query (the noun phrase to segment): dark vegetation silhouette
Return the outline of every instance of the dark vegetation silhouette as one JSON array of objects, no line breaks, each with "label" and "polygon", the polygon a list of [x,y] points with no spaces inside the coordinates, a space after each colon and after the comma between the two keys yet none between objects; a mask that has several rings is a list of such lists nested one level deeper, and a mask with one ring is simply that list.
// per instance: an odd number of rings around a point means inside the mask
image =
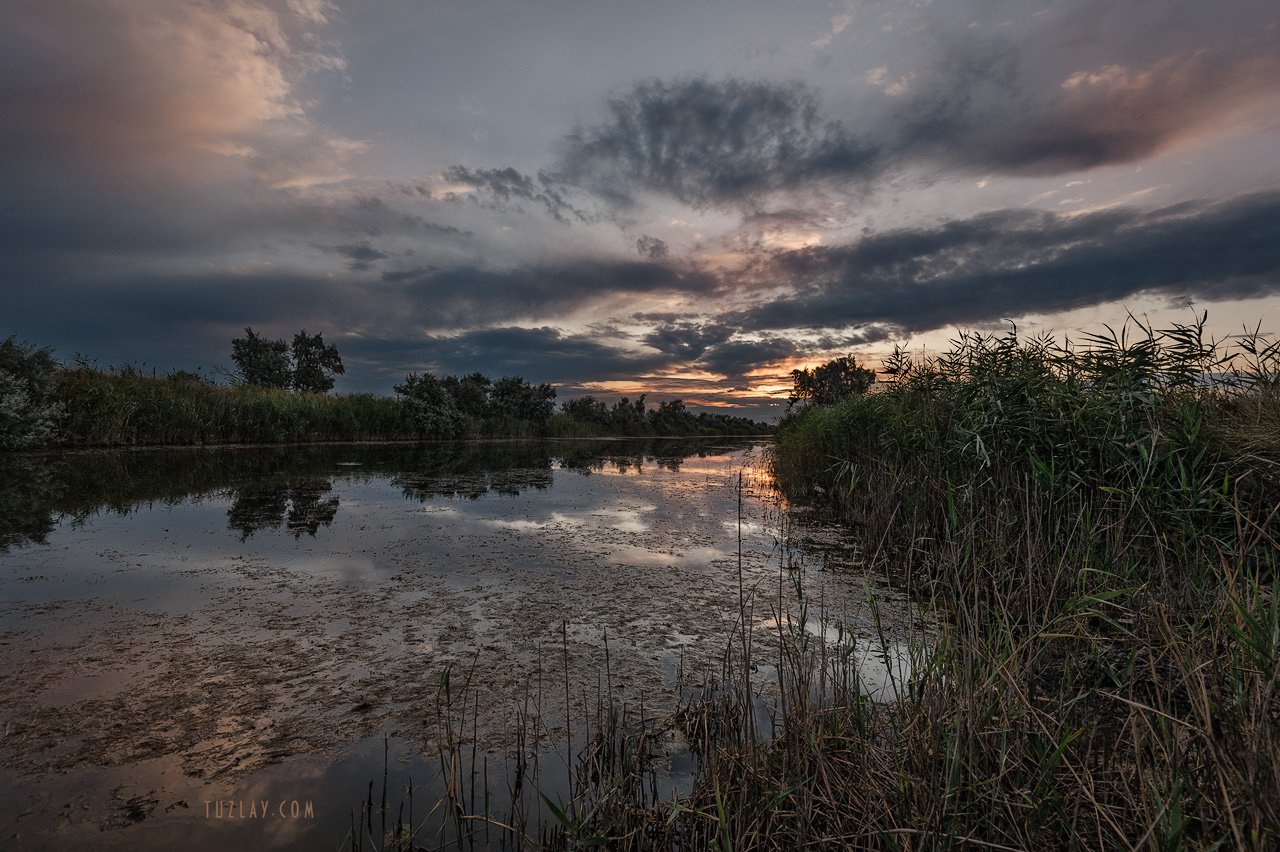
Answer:
[{"label": "dark vegetation silhouette", "polygon": [[831,405],[849,397],[867,392],[876,380],[875,372],[859,364],[853,356],[845,356],[811,369],[792,370],[793,389],[788,401],[788,409],[801,402],[817,405]]},{"label": "dark vegetation silhouette", "polygon": [[633,400],[623,397],[609,404],[590,395],[568,400],[555,410],[556,389],[548,384],[533,385],[520,377],[504,377],[495,381],[480,373],[440,378],[428,373],[410,375],[394,388],[409,406],[420,437],[446,439],[467,436],[633,437],[642,436],[684,436],[726,434],[749,435],[768,434],[769,425],[741,417],[688,411],[682,399],[665,400],[656,407],[647,406],[645,393]]},{"label": "dark vegetation silhouette", "polygon": [[549,421],[555,409],[556,389],[548,384],[532,385],[521,377],[507,376],[494,381],[479,372],[462,377],[449,376],[441,379],[429,373],[412,373],[393,388],[410,411],[419,435],[424,438],[450,439],[468,436],[541,436],[546,434]]},{"label": "dark vegetation silhouette", "polygon": [[771,434],[772,426],[748,418],[709,412],[690,412],[682,399],[665,400],[652,409],[646,405],[646,393],[633,400],[623,396],[611,405],[590,395],[567,401],[561,407],[567,424],[585,424],[598,434],[611,435],[644,435],[667,436],[729,434],[746,435]]},{"label": "dark vegetation silhouette", "polygon": [[232,340],[232,360],[238,369],[233,378],[243,384],[264,388],[289,389],[301,392],[326,393],[335,385],[334,376],[346,372],[336,346],[325,344],[321,333],[309,335],[305,329],[295,334],[291,346],[282,339],[271,340],[263,339],[249,327],[245,327],[245,337]]},{"label": "dark vegetation silhouette", "polygon": [[549,384],[533,384],[516,375],[494,379],[477,372],[461,376],[410,375],[394,387],[397,396],[330,393],[344,366],[336,347],[325,343],[321,334],[298,333],[291,342],[266,339],[247,327],[244,336],[231,341],[235,373],[224,373],[223,385],[200,371],[178,370],[162,376],[144,364],[103,367],[78,354],[67,367],[56,362],[50,351],[7,339],[0,346],[0,451],[72,446],[291,443],[326,441],[450,440],[464,438],[508,438],[765,434],[771,427],[745,418],[687,411],[681,400],[667,400],[650,410],[644,398],[619,400],[612,406],[590,397],[569,401],[556,411],[556,388]]},{"label": "dark vegetation silhouette", "polygon": [[33,347],[9,337],[0,343],[0,450],[17,450],[43,445],[55,440],[64,411],[57,398],[56,377],[58,366],[49,349]]}]

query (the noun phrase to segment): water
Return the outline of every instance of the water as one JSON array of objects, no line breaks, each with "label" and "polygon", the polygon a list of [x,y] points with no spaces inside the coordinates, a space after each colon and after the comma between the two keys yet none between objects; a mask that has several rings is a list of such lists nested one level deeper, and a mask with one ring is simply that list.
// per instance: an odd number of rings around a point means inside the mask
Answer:
[{"label": "water", "polygon": [[[848,536],[782,506],[770,489],[760,443],[676,440],[641,443],[594,441],[112,452],[0,458],[0,782],[8,792],[3,838],[26,848],[166,848],[180,838],[188,849],[338,847],[375,777],[380,787],[387,736],[392,810],[413,778],[422,803],[439,779],[442,740],[461,734],[480,764],[493,766],[495,788],[518,747],[539,759],[548,790],[567,779],[566,740],[601,700],[645,707],[649,716],[675,710],[680,686],[716,672],[738,634],[740,581],[762,650],[782,627],[811,632],[820,642],[859,637],[859,666],[871,693],[884,698],[908,676],[894,650],[915,622],[902,596],[859,573]],[[673,742],[665,790],[689,776],[687,755]],[[799,628],[794,616],[797,580],[814,614]],[[869,587],[880,605],[878,626],[864,600]],[[745,483],[739,524],[738,476]]]}]

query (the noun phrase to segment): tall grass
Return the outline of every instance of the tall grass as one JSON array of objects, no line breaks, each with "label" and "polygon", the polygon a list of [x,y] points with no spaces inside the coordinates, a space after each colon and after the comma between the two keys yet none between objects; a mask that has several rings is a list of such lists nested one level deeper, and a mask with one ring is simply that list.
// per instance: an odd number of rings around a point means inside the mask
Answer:
[{"label": "tall grass", "polygon": [[57,372],[58,396],[66,411],[61,440],[66,445],[141,445],[381,440],[414,439],[415,429],[403,405],[396,399],[368,394],[332,395],[294,392],[248,386],[218,387],[201,381],[178,378],[154,378],[131,371],[105,372],[83,366]]},{"label": "tall grass", "polygon": [[1141,542],[1152,546],[1141,562],[1155,561],[1162,581],[1196,581],[1186,568],[1169,575],[1169,557],[1232,552],[1239,518],[1266,525],[1273,539],[1280,457],[1280,345],[1254,332],[1225,347],[1204,339],[1202,320],[1160,332],[1137,324],[1088,338],[1083,348],[1044,337],[1022,341],[1013,330],[1004,336],[962,335],[949,352],[916,364],[899,352],[885,364],[893,381],[884,392],[851,398],[836,406],[804,410],[781,424],[774,469],[790,494],[811,490],[823,494],[849,521],[917,527],[932,539],[958,536],[971,518],[1007,513],[1034,495],[1056,521],[1082,522],[1111,531],[1103,542],[1110,552]]},{"label": "tall grass", "polygon": [[[53,372],[58,426],[48,430],[54,444],[65,446],[118,446],[414,440],[424,437],[404,399],[366,394],[322,394],[249,386],[217,386],[188,373],[156,378],[129,367],[108,371],[80,365]],[[706,414],[692,415],[664,432],[646,426],[635,433],[623,433],[609,426],[574,418],[564,411],[556,412],[545,425],[509,416],[459,416],[459,438],[582,438],[615,436],[764,434],[772,427],[743,418]]]},{"label": "tall grass", "polygon": [[1280,626],[1273,587],[1280,558],[1280,346],[1253,332],[1224,347],[1205,339],[1201,322],[1160,331],[1132,323],[1075,345],[1046,338],[965,334],[943,355],[915,364],[899,353],[886,365],[894,382],[882,392],[799,413],[781,426],[773,463],[779,479],[793,495],[819,496],[881,544],[875,565],[947,612],[946,627],[906,700],[845,713],[861,725],[827,743],[823,756],[849,801],[823,810],[824,830],[903,849],[987,843],[1012,848],[1268,848],[1280,841]]}]

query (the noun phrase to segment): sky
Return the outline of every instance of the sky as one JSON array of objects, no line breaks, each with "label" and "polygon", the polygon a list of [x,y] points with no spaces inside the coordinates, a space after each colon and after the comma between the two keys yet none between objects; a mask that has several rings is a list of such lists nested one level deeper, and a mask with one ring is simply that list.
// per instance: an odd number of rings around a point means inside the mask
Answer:
[{"label": "sky", "polygon": [[1280,7],[1272,0],[946,0],[838,0],[826,2],[427,0],[8,0],[0,19],[0,334],[54,349],[58,358],[215,372],[230,369],[230,342],[247,327],[276,338],[306,329],[337,345],[347,369],[336,390],[385,393],[408,372],[511,374],[560,386],[560,396],[638,394],[767,418],[784,410],[791,370],[850,353],[873,365],[896,347],[939,352],[960,329],[1081,334],[1133,314],[1160,327],[1208,310],[1210,331],[1221,339],[1254,325],[1280,332]]}]

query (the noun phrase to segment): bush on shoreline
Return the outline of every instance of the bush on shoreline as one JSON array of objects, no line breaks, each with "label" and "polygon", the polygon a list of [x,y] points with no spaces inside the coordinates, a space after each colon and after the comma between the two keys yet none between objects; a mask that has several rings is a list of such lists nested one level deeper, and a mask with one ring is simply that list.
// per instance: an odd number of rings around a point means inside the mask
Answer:
[{"label": "bush on shoreline", "polygon": [[55,378],[58,367],[48,349],[40,349],[21,343],[11,337],[0,342],[0,450],[18,450],[39,446],[54,440],[64,410],[56,400]]},{"label": "bush on shoreline", "polygon": [[866,499],[866,488],[891,482],[900,520],[919,520],[935,535],[955,529],[961,517],[997,509],[1013,487],[1047,495],[1056,501],[1077,498],[1094,510],[1126,519],[1126,535],[1199,545],[1209,536],[1221,544],[1233,533],[1238,511],[1264,512],[1277,495],[1275,475],[1280,456],[1280,346],[1259,335],[1244,335],[1233,348],[1205,341],[1202,322],[1162,331],[1141,327],[1132,341],[1128,330],[1090,338],[1085,349],[1044,337],[1023,341],[1014,331],[1002,336],[963,334],[948,353],[917,364],[898,352],[883,370],[891,379],[882,391],[796,412],[780,424],[775,466],[783,486],[793,494],[817,486],[847,519],[869,521],[884,508]]}]

